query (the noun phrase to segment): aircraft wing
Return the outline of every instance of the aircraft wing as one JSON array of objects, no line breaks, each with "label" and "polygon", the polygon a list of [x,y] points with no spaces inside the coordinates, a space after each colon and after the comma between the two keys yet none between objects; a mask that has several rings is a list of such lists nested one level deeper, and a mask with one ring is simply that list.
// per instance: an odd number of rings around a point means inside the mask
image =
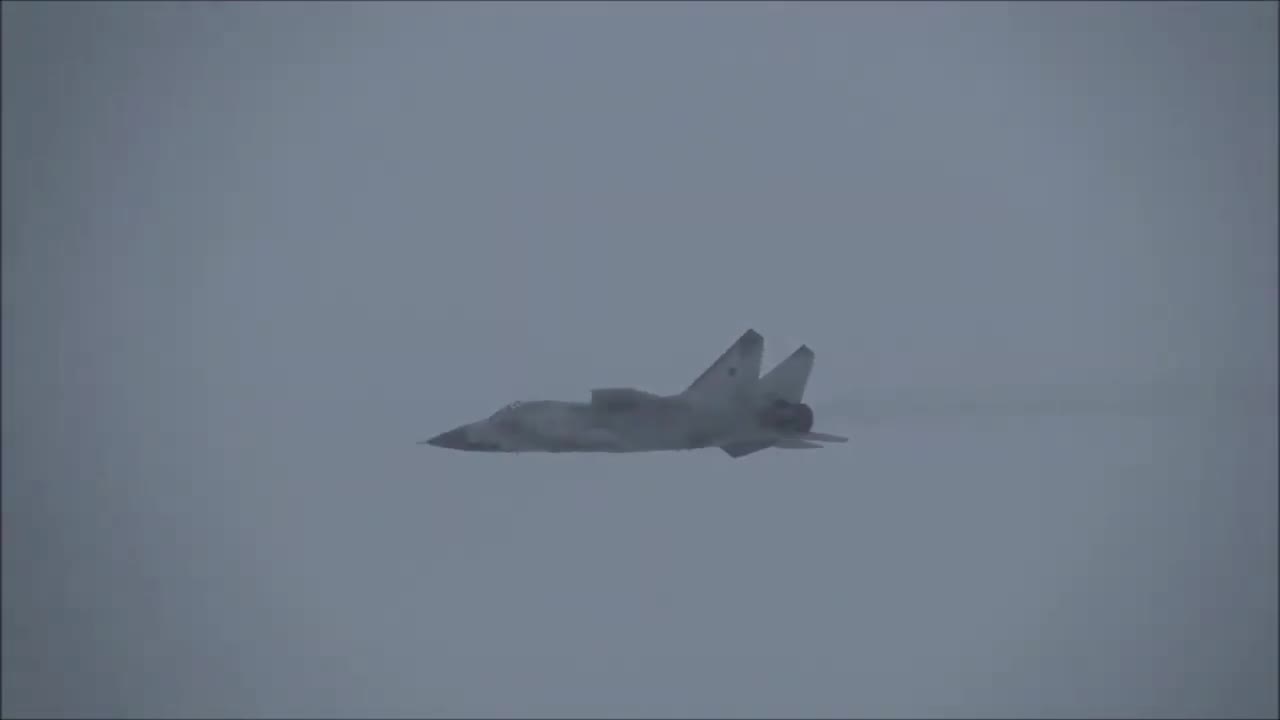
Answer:
[{"label": "aircraft wing", "polygon": [[721,446],[721,449],[732,458],[739,458],[774,446],[774,441],[769,440],[767,441],[746,441],[729,443]]}]

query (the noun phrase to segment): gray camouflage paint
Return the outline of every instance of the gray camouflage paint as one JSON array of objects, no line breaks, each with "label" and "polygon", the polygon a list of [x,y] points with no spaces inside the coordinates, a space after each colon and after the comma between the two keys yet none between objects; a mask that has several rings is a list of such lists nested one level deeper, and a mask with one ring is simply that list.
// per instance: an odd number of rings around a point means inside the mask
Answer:
[{"label": "gray camouflage paint", "polygon": [[[1275,3],[3,3],[3,523],[2,709],[7,716],[1277,717],[1276,10]],[[511,456],[432,452],[413,443],[431,431],[515,397],[585,397],[586,388],[626,385],[677,393],[741,327],[757,327],[777,354],[807,342],[821,359],[806,399],[854,440],[833,450],[763,453],[744,464],[715,451],[625,456]]]}]

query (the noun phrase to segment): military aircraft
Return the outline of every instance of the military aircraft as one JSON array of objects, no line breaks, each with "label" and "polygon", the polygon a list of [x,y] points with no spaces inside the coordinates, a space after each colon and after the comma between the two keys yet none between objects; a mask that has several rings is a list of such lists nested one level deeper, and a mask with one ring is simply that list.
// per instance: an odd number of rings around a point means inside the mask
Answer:
[{"label": "military aircraft", "polygon": [[632,452],[686,450],[717,447],[735,459],[766,449],[813,449],[823,447],[819,442],[845,442],[849,438],[812,431],[814,413],[802,400],[814,360],[814,352],[804,344],[761,378],[764,337],[749,329],[684,391],[674,395],[659,395],[632,388],[593,389],[587,402],[543,400],[512,402],[485,419],[463,425],[419,443],[466,451],[507,452]]}]

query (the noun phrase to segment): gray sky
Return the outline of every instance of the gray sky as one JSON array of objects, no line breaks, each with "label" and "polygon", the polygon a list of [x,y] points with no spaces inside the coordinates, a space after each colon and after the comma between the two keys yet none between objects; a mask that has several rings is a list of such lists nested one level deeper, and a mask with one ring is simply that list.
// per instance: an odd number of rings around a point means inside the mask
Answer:
[{"label": "gray sky", "polygon": [[[1277,710],[1277,13],[1275,4],[659,3],[5,4],[3,10],[3,710],[6,715],[747,716],[1276,716]],[[854,435],[850,444],[813,452],[764,452],[736,462],[716,451],[619,456],[469,455],[413,444],[517,398],[583,398],[590,387],[632,385],[661,393],[682,389],[748,326],[765,334],[767,364],[808,342],[818,354],[808,399],[821,409],[817,428]],[[949,392],[980,400],[1063,386],[1095,389],[1094,400],[1036,414],[1002,400],[932,423],[927,403],[883,423],[857,424],[858,398]],[[1181,404],[1176,412],[1108,412],[1097,388],[1218,388],[1228,382],[1253,401]]]}]

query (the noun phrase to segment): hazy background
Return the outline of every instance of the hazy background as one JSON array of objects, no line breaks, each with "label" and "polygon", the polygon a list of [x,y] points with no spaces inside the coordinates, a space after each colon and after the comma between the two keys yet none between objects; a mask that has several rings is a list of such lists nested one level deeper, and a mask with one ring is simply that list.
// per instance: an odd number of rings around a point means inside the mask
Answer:
[{"label": "hazy background", "polygon": [[[358,4],[3,4],[3,710],[6,715],[355,716],[1276,716],[1277,709],[1277,13],[1275,3]],[[765,334],[767,364],[808,342],[818,354],[809,393],[823,430],[853,435],[847,446],[731,459],[717,451],[622,456],[468,455],[413,444],[517,398],[582,398],[596,385],[679,391],[749,326]]]}]

